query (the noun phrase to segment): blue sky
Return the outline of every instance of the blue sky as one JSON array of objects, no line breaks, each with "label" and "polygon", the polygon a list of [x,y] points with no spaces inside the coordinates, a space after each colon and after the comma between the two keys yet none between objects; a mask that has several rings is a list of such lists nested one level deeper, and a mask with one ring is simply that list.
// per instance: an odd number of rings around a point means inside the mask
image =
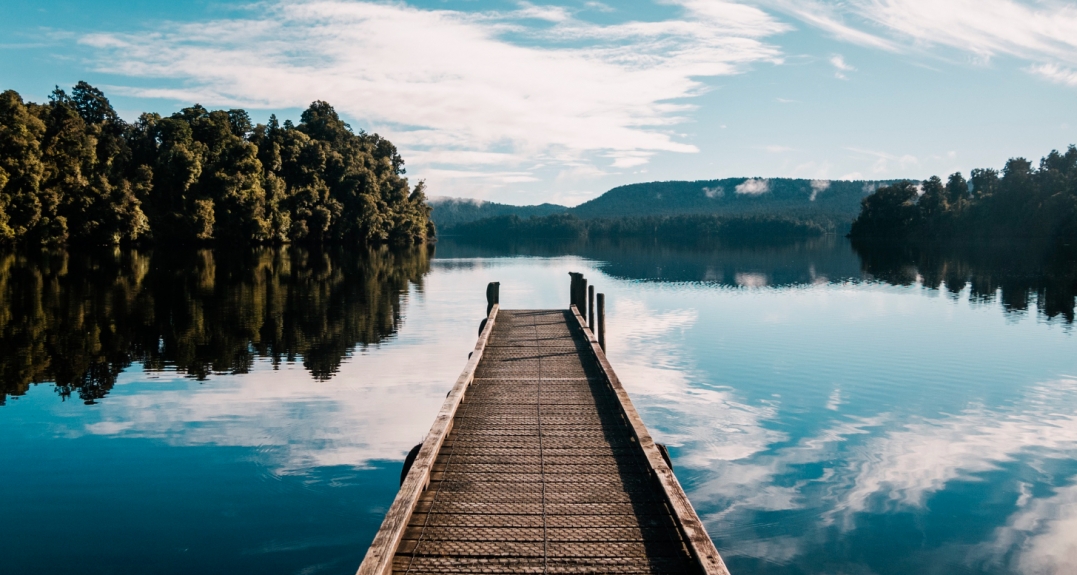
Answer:
[{"label": "blue sky", "polygon": [[411,179],[427,179],[431,195],[471,197],[517,204],[549,201],[575,205],[622,183],[745,176],[826,179],[922,178],[980,167],[999,167],[1011,156],[1039,157],[1077,141],[1077,6],[1074,2],[998,0],[767,0],[734,2],[686,0],[616,2],[572,1],[549,3],[485,1],[360,2],[346,0],[239,2],[201,0],[97,2],[5,0],[0,21],[0,86],[41,102],[53,88],[85,80],[105,90],[122,116],[130,120],[143,111],[169,113],[196,101],[210,108],[246,107],[259,122],[271,114],[294,119],[314,99],[328,100],[354,127],[380,133],[399,145]]}]

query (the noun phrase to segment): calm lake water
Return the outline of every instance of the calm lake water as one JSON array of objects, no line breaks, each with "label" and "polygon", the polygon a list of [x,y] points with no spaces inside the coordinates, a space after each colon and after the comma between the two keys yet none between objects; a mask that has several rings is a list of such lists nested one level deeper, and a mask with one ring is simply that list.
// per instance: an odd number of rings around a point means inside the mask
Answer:
[{"label": "calm lake water", "polygon": [[842,238],[792,245],[693,249],[634,244],[467,245],[444,239],[434,252],[262,250],[241,253],[136,251],[0,256],[0,546],[3,573],[354,573],[396,492],[403,456],[424,435],[471,349],[485,308],[485,283],[499,280],[505,308],[565,308],[571,271],[582,271],[607,297],[609,357],[657,441],[668,444],[678,476],[734,575],[745,573],[820,574],[994,573],[1065,574],[1077,572],[1077,342],[1072,323],[1077,266],[1031,258],[1016,248],[921,253],[904,250],[855,250]]}]

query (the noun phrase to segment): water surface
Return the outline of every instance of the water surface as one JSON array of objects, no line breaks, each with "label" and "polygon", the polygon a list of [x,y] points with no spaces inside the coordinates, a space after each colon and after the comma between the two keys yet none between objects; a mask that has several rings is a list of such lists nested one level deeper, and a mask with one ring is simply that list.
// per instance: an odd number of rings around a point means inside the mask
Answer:
[{"label": "water surface", "polygon": [[396,490],[402,457],[425,433],[474,342],[488,281],[500,281],[504,307],[565,307],[569,271],[582,271],[607,297],[609,356],[654,436],[669,446],[677,474],[733,573],[1077,573],[1077,341],[1072,331],[1075,266],[998,249],[933,252],[854,249],[840,238],[799,244],[695,248],[626,243],[540,243],[489,246],[442,241],[434,251],[258,249],[240,253],[137,251],[0,255],[0,392],[0,479],[7,490],[0,506],[0,552],[7,572],[156,573],[354,573]]}]

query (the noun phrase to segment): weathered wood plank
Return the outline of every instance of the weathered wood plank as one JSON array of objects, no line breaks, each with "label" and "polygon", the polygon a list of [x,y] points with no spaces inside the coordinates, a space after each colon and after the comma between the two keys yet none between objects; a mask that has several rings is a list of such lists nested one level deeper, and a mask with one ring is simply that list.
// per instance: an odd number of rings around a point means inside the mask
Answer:
[{"label": "weathered wood plank", "polygon": [[466,368],[452,389],[358,573],[365,573],[564,572],[703,573],[727,575],[725,567],[680,486],[651,439],[589,326],[576,306],[564,310],[498,310],[496,288],[492,283],[491,311]]},{"label": "weathered wood plank", "polygon": [[614,371],[596,337],[587,326],[586,322],[574,305],[571,310],[586,335],[592,351],[602,371],[621,402],[621,406],[646,456],[647,461],[663,488],[672,512],[676,519],[692,554],[699,562],[705,573],[712,575],[730,575],[728,570],[690,502],[671,469],[666,463]]},{"label": "weathered wood plank", "polygon": [[412,513],[429,482],[431,470],[444,441],[451,429],[456,412],[483,356],[487,342],[493,330],[500,304],[491,303],[487,320],[464,369],[446,398],[411,468],[357,572],[357,575],[382,575],[391,572],[395,553],[400,544]]}]

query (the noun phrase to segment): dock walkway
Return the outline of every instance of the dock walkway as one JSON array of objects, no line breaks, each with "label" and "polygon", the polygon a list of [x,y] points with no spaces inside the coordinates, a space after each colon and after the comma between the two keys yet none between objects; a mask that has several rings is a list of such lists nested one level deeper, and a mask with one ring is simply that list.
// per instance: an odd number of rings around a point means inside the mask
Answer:
[{"label": "dock walkway", "polygon": [[457,382],[407,476],[399,494],[358,573],[368,573],[728,573],[662,455],[651,440],[590,330],[574,307],[569,310],[502,310],[494,304],[467,369]]}]

